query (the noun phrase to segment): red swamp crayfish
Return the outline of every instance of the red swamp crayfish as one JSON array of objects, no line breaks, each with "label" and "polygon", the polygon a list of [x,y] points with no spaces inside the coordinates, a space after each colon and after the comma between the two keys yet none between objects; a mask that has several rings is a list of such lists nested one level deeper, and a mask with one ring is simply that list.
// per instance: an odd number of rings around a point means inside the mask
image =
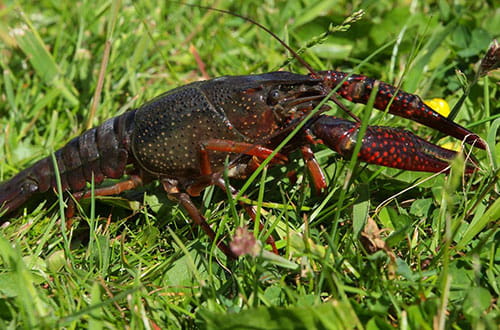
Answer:
[{"label": "red swamp crayfish", "polygon": [[[95,181],[95,196],[113,195],[154,180],[160,180],[168,196],[181,204],[193,220],[214,240],[215,234],[189,196],[198,196],[205,187],[215,185],[226,191],[226,185],[222,176],[226,159],[229,155],[229,178],[245,178],[257,168],[301,121],[327,97],[339,104],[335,94],[355,103],[367,103],[373,90],[377,88],[374,103],[375,108],[415,121],[483,149],[487,146],[477,135],[434,111],[417,96],[400,90],[394,86],[364,76],[329,70],[316,72],[306,65],[311,73],[304,75],[281,71],[254,75],[221,77],[193,83],[170,90],[138,108],[113,118],[73,139],[54,153],[63,191],[70,191],[76,199],[90,197],[87,182]],[[379,126],[368,126],[358,156],[359,161],[406,170],[433,172],[445,171],[457,153],[428,142],[406,130]],[[302,126],[300,131],[273,159],[273,163],[284,163],[290,151],[301,150],[315,186],[320,190],[327,185],[309,144],[320,142],[347,158],[352,155],[361,125],[359,121],[351,121],[322,114],[331,107],[325,104]],[[6,216],[17,210],[34,195],[56,188],[56,171],[51,157],[46,157],[0,185],[0,211]],[[117,179],[129,174],[128,179],[111,186],[99,187],[105,178]],[[234,256],[230,249],[221,241],[218,245],[227,256]],[[476,170],[475,164],[469,162],[464,170],[469,173]],[[251,215],[253,208],[245,207]],[[302,62],[296,54],[285,45]]]}]

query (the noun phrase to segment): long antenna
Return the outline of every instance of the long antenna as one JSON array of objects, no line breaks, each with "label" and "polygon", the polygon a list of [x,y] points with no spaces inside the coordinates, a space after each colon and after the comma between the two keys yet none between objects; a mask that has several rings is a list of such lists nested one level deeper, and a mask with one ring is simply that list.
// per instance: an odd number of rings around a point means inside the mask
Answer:
[{"label": "long antenna", "polygon": [[313,76],[317,76],[317,74],[313,68],[295,51],[286,43],[279,37],[273,32],[265,26],[255,20],[237,13],[222,9],[205,6],[185,3],[182,2],[172,1],[173,2],[195,8],[199,8],[207,10],[210,10],[230,15],[240,18],[246,21],[255,25],[265,31],[275,39],[297,59]]}]

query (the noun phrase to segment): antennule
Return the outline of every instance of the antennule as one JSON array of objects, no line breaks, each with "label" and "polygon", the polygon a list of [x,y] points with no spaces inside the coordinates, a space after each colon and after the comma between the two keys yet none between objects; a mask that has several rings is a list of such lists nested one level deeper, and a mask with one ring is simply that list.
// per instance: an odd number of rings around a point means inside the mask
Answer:
[{"label": "antennule", "polygon": [[302,57],[272,31],[260,23],[248,17],[227,10],[216,8],[199,5],[184,3],[183,2],[171,1],[173,2],[191,7],[204,9],[218,12],[234,16],[242,19],[257,26],[266,32],[279,42],[286,49],[314,76],[318,76],[316,72]]}]

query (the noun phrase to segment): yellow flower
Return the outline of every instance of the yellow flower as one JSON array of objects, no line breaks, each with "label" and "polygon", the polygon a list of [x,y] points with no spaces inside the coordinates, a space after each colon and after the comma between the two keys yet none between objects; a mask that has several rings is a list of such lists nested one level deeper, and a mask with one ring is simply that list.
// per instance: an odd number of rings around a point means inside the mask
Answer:
[{"label": "yellow flower", "polygon": [[[424,101],[425,104],[443,116],[447,118],[451,111],[448,102],[447,101],[441,98],[433,98],[432,100],[428,100]],[[446,149],[453,150],[458,152],[461,151],[461,145],[459,142],[453,141],[454,142],[449,142],[439,143],[440,146]]]},{"label": "yellow flower", "polygon": [[431,100],[424,101],[425,104],[443,116],[446,117],[450,114],[450,108],[448,104],[445,99],[439,98],[435,98]]},{"label": "yellow flower", "polygon": [[454,142],[449,142],[439,143],[439,146],[446,149],[451,150],[458,152],[462,151],[461,150],[461,144],[462,143],[453,141]]}]

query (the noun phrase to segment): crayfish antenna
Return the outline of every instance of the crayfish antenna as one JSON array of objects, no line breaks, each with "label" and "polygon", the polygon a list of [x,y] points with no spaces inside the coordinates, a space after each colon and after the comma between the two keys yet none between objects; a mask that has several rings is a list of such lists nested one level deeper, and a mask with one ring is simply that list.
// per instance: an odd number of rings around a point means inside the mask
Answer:
[{"label": "crayfish antenna", "polygon": [[318,76],[316,71],[312,67],[309,63],[302,58],[298,53],[279,37],[273,32],[262,24],[250,18],[243,15],[232,12],[227,10],[211,7],[200,5],[184,3],[185,2],[177,2],[177,3],[191,7],[204,9],[206,10],[210,10],[240,18],[246,21],[255,25],[267,33],[276,40],[287,50],[291,53],[293,57],[297,59],[310,73],[313,76]]}]

